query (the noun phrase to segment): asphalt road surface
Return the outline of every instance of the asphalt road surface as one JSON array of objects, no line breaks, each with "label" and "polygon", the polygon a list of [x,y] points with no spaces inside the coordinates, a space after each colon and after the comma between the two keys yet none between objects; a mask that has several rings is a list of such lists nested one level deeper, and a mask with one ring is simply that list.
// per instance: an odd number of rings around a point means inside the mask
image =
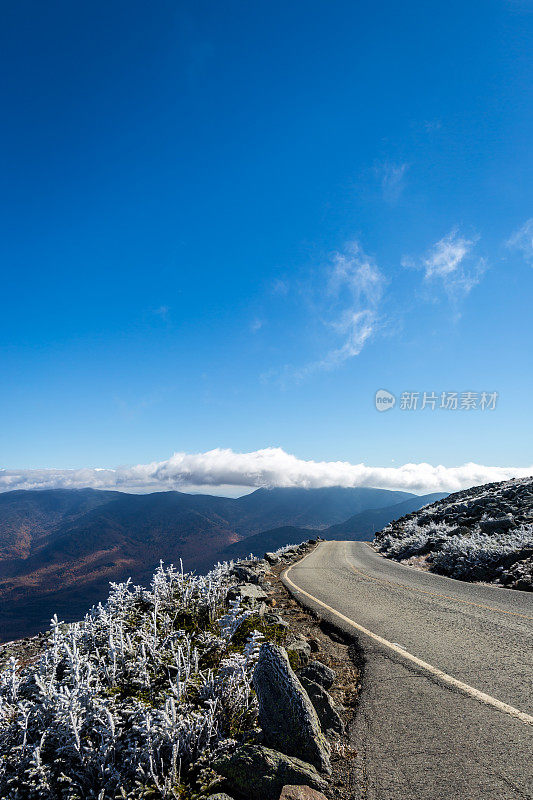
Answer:
[{"label": "asphalt road surface", "polygon": [[363,542],[323,542],[304,560],[290,568],[286,576],[302,602],[358,638],[365,660],[363,688],[358,714],[351,734],[360,772],[360,797],[372,800],[460,800],[533,798],[533,594],[453,580],[407,567],[381,557]]}]

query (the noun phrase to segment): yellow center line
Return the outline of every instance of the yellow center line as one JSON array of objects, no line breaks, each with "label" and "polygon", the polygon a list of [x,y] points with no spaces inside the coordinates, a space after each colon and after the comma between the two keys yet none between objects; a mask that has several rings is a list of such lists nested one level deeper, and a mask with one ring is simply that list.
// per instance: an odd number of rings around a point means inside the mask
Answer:
[{"label": "yellow center line", "polygon": [[487,610],[509,615],[520,617],[529,620],[533,620],[533,616],[522,614],[518,612],[514,612],[476,603],[440,593],[409,586],[382,578],[378,578],[354,567],[349,560],[346,545],[345,550],[345,560],[351,570],[355,573],[377,582],[387,584],[396,588],[403,589],[407,591],[419,592],[427,595],[441,598]]}]

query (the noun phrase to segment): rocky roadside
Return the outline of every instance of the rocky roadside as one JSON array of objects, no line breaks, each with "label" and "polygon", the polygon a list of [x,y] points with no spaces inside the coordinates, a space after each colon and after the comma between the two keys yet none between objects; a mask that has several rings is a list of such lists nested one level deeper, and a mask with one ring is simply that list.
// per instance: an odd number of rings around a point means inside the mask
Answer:
[{"label": "rocky roadside", "polygon": [[[362,678],[362,661],[353,642],[336,633],[296,602],[282,583],[281,576],[286,568],[313,550],[318,541],[311,540],[300,545],[265,554],[265,558],[239,561],[231,566],[227,601],[240,609],[241,621],[231,639],[231,646],[240,650],[253,636],[261,643],[252,681],[257,701],[257,717],[253,727],[238,734],[217,752],[214,759],[201,759],[195,771],[196,783],[184,788],[183,800],[334,800],[347,800],[355,795],[359,779],[354,752],[349,748],[348,735],[356,710]],[[45,633],[37,636],[0,646],[0,667],[15,656],[22,667],[30,667],[39,660],[49,637]]]},{"label": "rocky roadside", "polygon": [[356,753],[349,748],[348,733],[356,712],[362,677],[362,657],[353,641],[339,634],[298,604],[282,583],[281,576],[289,565],[299,560],[317,545],[312,539],[279,555],[268,553],[260,561],[241,561],[235,566],[236,575],[247,581],[235,587],[232,594],[241,598],[252,598],[259,603],[258,612],[267,623],[286,626],[287,637],[283,647],[267,642],[262,646],[254,677],[254,685],[259,703],[259,723],[261,732],[257,743],[239,748],[213,765],[214,770],[223,777],[221,785],[225,792],[209,795],[209,800],[244,800],[251,797],[263,800],[321,800],[325,798],[345,800],[354,796],[359,777],[355,762]]}]

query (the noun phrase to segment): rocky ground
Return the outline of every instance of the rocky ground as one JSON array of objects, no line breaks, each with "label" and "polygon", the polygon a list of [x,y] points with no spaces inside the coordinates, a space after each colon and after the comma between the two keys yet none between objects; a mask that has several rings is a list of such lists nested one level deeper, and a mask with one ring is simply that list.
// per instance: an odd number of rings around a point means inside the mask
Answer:
[{"label": "rocky ground", "polygon": [[[184,761],[178,783],[161,760],[161,779],[157,775],[124,797],[178,797],[182,800],[318,800],[346,800],[353,796],[359,777],[355,767],[355,754],[348,745],[348,733],[355,714],[361,684],[362,662],[353,640],[345,639],[298,605],[281,582],[282,571],[317,546],[315,540],[256,559],[236,562],[231,569],[221,568],[218,585],[204,585],[202,591],[224,598],[225,616],[210,624],[209,635],[192,629],[189,639],[200,647],[200,664],[194,667],[194,655],[191,650],[190,676],[182,686],[182,700],[176,703],[177,722],[188,736],[188,714],[199,716],[203,697],[216,699],[217,716],[210,743],[196,761]],[[77,757],[76,784],[94,786],[73,737],[70,717],[61,718],[64,691],[72,692],[75,681],[70,668],[63,672],[61,657],[53,656],[63,645],[69,660],[74,636],[78,636],[82,665],[92,660],[91,650],[83,651],[86,634],[77,626],[61,627],[62,645],[48,633],[0,646],[0,665],[7,705],[0,731],[0,751],[7,753],[18,747],[17,725],[9,710],[17,695],[24,698],[17,713],[24,713],[29,739],[35,738],[34,756],[20,751],[20,768],[5,762],[6,772],[0,778],[3,788],[14,787],[4,796],[16,799],[40,797],[42,786],[49,786],[49,798],[63,797],[64,790],[55,785],[54,759],[47,763],[50,754],[38,742],[44,729],[48,738],[56,736],[66,772]],[[173,708],[159,664],[160,652],[156,648],[148,657],[148,669],[142,668],[154,683],[139,691],[130,684],[132,665],[119,668],[115,685],[105,688],[106,675],[91,702],[99,702],[113,729],[106,746],[116,766],[118,751],[131,754],[131,743],[125,748],[124,737],[128,737],[128,716],[140,715],[153,728],[161,713],[161,735],[173,737],[172,725],[166,731],[165,718]],[[164,625],[182,642],[185,632],[174,633],[179,611],[179,625],[192,623],[187,598],[182,609],[174,605],[174,580],[186,596],[195,583],[175,572],[169,578],[161,570],[159,595],[128,595],[126,588],[115,588],[114,602],[100,611],[117,635],[117,591],[124,609],[146,607],[147,620],[152,618],[151,606],[169,597]],[[89,705],[79,718],[78,733],[89,760],[99,758],[91,743],[95,732],[80,721],[89,714]],[[50,699],[42,706],[32,675],[46,673],[46,661],[53,657],[60,667],[52,669],[50,683],[37,682]],[[214,665],[212,680],[201,666],[206,659]],[[115,796],[112,791],[95,789],[95,797]],[[45,708],[60,704],[48,723]],[[92,691],[90,669],[82,691]],[[241,698],[232,702],[229,681],[235,680],[235,697]],[[161,746],[157,753],[165,759],[174,757]],[[116,644],[111,644],[111,662],[116,665]],[[141,615],[132,631],[145,623]],[[143,635],[143,649],[151,634]],[[168,672],[166,656],[160,664]],[[88,631],[95,623],[91,620],[85,623]],[[224,687],[217,689],[218,680],[224,680]],[[106,632],[98,647],[104,647]],[[26,760],[30,766],[25,779]]]},{"label": "rocky ground", "polygon": [[[220,787],[231,794],[212,794],[209,800],[221,800],[253,798],[260,800],[334,800],[348,800],[353,797],[360,776],[355,765],[355,753],[348,745],[349,730],[355,716],[361,685],[363,662],[355,641],[341,634],[301,607],[291,595],[281,581],[281,575],[291,563],[298,560],[316,545],[312,542],[287,551],[280,556],[266,553],[266,559],[259,562],[239,562],[240,576],[250,582],[237,590],[241,597],[256,593],[251,586],[255,586],[267,595],[260,598],[259,612],[268,623],[273,622],[287,626],[288,635],[284,647],[268,654],[268,645],[262,649],[254,678],[254,684],[259,700],[260,744],[242,748],[213,767],[226,773]],[[318,716],[319,728],[310,731],[300,740],[300,729],[306,726],[301,719],[290,719],[291,697],[303,691]],[[303,772],[295,775],[282,786],[275,776],[283,771],[276,759],[288,756],[301,760],[308,759],[317,766],[319,775]],[[319,756],[313,756],[317,740],[322,740]],[[288,654],[284,663],[283,651]]]},{"label": "rocky ground", "polygon": [[392,522],[374,537],[374,545],[379,552],[388,557],[422,568],[464,580],[489,582],[515,589],[533,591],[533,477],[483,485],[456,493]]}]

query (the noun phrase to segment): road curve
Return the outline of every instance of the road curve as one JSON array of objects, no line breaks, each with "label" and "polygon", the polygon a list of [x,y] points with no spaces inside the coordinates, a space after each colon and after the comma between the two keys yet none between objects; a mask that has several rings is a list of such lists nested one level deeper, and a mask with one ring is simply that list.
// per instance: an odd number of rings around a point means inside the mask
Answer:
[{"label": "road curve", "polygon": [[356,634],[366,661],[361,703],[351,735],[360,773],[360,796],[372,800],[459,800],[533,798],[533,594],[458,581],[419,571],[382,558],[364,542],[325,542],[286,573],[286,581],[301,601],[351,634]]}]

